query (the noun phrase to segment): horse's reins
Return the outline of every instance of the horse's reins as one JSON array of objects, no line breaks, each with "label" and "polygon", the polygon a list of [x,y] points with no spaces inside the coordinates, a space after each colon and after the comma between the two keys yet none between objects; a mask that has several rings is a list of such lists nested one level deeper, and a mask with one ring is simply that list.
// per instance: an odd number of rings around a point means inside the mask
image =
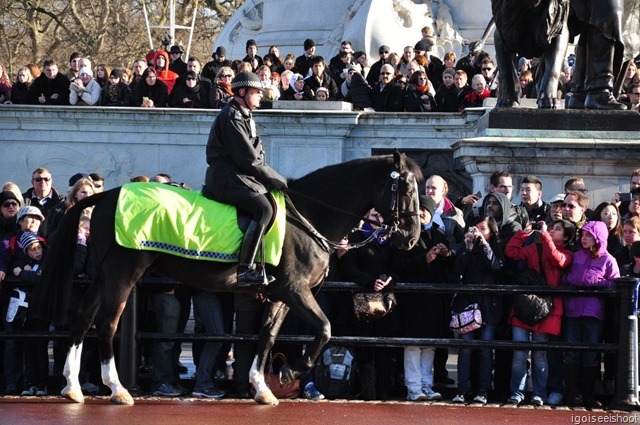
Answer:
[{"label": "horse's reins", "polygon": [[[292,213],[308,230],[322,242],[327,250],[348,249],[354,249],[362,247],[378,237],[383,231],[391,234],[397,232],[400,221],[400,218],[415,216],[420,212],[406,212],[400,213],[399,209],[398,194],[398,186],[400,174],[395,168],[390,174],[391,180],[391,202],[390,209],[392,213],[392,225],[390,228],[386,223],[381,223],[377,220],[370,219],[343,209],[290,188],[283,189],[284,195],[290,207]],[[338,213],[356,218],[360,220],[376,226],[375,230],[362,242],[345,244],[340,242],[331,241],[323,235],[299,212],[290,198],[289,193],[302,197],[320,206]]]}]

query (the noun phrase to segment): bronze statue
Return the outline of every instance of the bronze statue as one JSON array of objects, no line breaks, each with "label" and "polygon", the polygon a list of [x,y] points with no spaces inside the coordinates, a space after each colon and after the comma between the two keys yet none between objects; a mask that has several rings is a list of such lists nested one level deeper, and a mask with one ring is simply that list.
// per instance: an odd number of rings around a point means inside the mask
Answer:
[{"label": "bronze statue", "polygon": [[495,35],[496,60],[500,71],[500,87],[497,107],[511,107],[520,101],[520,89],[516,67],[517,55],[529,58],[538,57],[539,63],[536,71],[537,101],[539,108],[556,108],[558,79],[570,37],[580,36],[576,54],[576,65],[573,77],[571,98],[567,102],[567,107],[574,109],[590,109],[621,110],[627,108],[613,98],[614,53],[621,58],[622,49],[620,29],[620,19],[622,12],[622,0],[492,0],[492,10],[496,26]]}]

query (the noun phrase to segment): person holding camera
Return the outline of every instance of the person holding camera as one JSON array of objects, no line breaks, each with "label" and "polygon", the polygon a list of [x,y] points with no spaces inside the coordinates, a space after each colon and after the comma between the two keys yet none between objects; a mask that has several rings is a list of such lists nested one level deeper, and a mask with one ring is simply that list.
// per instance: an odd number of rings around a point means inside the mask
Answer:
[{"label": "person holding camera", "polygon": [[[514,260],[526,262],[526,267],[544,275],[547,286],[558,287],[562,276],[571,263],[573,256],[569,246],[575,235],[576,230],[573,224],[565,220],[555,220],[548,230],[545,221],[530,222],[524,230],[519,230],[507,244],[505,250],[505,255]],[[561,296],[553,296],[553,312],[545,319],[533,325],[525,323],[516,316],[513,307],[509,315],[509,322],[512,328],[512,336],[514,341],[548,342],[552,336],[560,336],[563,310]],[[530,403],[536,407],[547,403],[547,384],[549,373],[546,350],[533,350],[531,360],[533,392]],[[524,400],[527,366],[528,350],[516,350],[513,354],[511,375],[509,404],[520,405]],[[558,399],[563,397],[560,393],[553,394],[550,404],[554,405]],[[532,237],[534,243],[526,244]]]},{"label": "person holding camera", "polygon": [[[467,232],[464,236],[465,249],[458,253],[454,265],[454,269],[460,272],[462,284],[477,284],[489,286],[497,283],[498,273],[502,270],[504,262],[497,223],[493,216],[485,216],[473,219]],[[461,335],[462,339],[467,341],[479,339],[486,341],[493,340],[498,326],[502,320],[503,312],[502,297],[489,294],[455,294],[451,307],[453,312],[463,312],[469,305],[477,304],[481,312],[482,318],[482,326],[475,330]],[[492,376],[494,361],[494,351],[490,348],[482,348],[480,352],[479,389],[472,401],[482,404],[486,404],[488,400],[488,393],[492,386]],[[451,400],[455,403],[464,403],[466,395],[471,389],[470,379],[471,371],[471,348],[460,348],[458,354],[458,388],[457,395]]]},{"label": "person holding camera", "polygon": [[629,188],[629,192],[616,192],[612,198],[612,202],[615,203],[623,217],[628,213],[631,200],[632,196],[631,192],[632,190],[640,188],[640,167],[632,171],[630,178]]}]

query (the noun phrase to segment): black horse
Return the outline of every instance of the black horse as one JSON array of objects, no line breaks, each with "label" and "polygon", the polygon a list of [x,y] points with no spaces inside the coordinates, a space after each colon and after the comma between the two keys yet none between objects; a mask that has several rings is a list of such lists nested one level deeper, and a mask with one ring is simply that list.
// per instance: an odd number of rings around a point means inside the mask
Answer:
[{"label": "black horse", "polygon": [[[332,241],[338,241],[350,232],[369,209],[374,208],[382,214],[391,231],[391,241],[397,248],[409,250],[419,238],[420,228],[418,213],[418,182],[423,177],[416,163],[395,151],[394,155],[378,156],[326,167],[289,183],[291,200],[301,215],[295,214],[291,205],[287,209],[286,233],[281,260],[277,267],[268,266],[268,272],[277,279],[265,289],[269,302],[260,332],[258,347],[249,378],[255,389],[255,401],[266,404],[278,404],[277,400],[266,385],[263,376],[267,357],[287,313],[291,310],[314,329],[315,339],[292,367],[286,365],[281,374],[281,381],[288,382],[313,366],[315,360],[331,336],[330,324],[315,300],[311,288],[321,283],[328,267]],[[134,404],[131,395],[120,383],[114,362],[112,342],[120,317],[132,288],[148,269],[158,270],[185,284],[201,289],[236,291],[235,265],[201,260],[191,260],[163,253],[133,250],[121,247],[115,242],[114,219],[120,188],[83,199],[66,214],[43,268],[42,283],[34,295],[33,305],[40,318],[63,324],[71,313],[71,345],[64,369],[67,384],[61,395],[77,402],[84,401],[78,378],[83,338],[94,322],[97,330],[103,383],[111,389],[111,402],[119,404]],[[91,221],[91,250],[96,270],[95,279],[88,289],[77,310],[69,313],[68,309],[73,273],[73,259],[79,218],[84,208],[95,206]]]}]

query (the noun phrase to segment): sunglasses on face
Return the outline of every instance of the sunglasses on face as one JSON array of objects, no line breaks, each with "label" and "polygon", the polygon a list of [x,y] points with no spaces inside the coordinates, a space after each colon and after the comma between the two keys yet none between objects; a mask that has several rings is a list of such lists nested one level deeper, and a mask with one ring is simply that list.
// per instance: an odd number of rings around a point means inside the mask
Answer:
[{"label": "sunglasses on face", "polygon": [[35,180],[34,181],[38,183],[39,183],[43,181],[48,182],[52,179],[49,177],[37,177],[33,179]]},{"label": "sunglasses on face", "polygon": [[381,72],[380,76],[381,75],[391,75],[391,73],[387,72]]},{"label": "sunglasses on face", "polygon": [[494,68],[487,67],[489,68],[482,68],[482,71],[490,71]]},{"label": "sunglasses on face", "polygon": [[568,208],[573,210],[574,209],[578,207],[577,205],[565,203],[562,203],[562,208]]},{"label": "sunglasses on face", "polygon": [[16,202],[6,202],[2,204],[2,207],[7,208],[13,207],[17,207],[18,205],[18,203]]}]

